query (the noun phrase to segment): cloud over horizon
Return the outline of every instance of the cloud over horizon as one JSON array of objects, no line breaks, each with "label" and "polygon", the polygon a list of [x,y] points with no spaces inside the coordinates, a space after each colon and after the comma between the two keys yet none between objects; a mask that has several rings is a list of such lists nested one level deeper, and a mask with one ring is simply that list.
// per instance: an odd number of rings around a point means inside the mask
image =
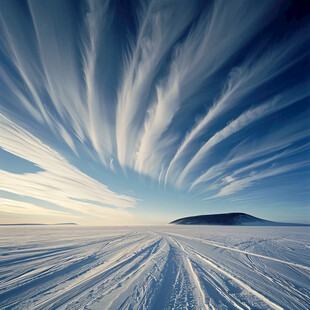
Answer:
[{"label": "cloud over horizon", "polygon": [[[15,202],[0,196],[0,212],[17,213],[19,207],[29,214],[80,214],[125,223],[133,220],[146,188],[152,188],[154,181],[160,191],[208,200],[231,196],[262,186],[262,180],[277,178],[277,186],[286,185],[291,174],[309,170],[309,109],[309,71],[310,43],[308,36],[310,22],[298,5],[287,1],[266,1],[253,3],[245,0],[219,1],[173,1],[167,0],[120,3],[111,1],[3,1],[0,5],[0,148],[39,167],[41,171],[14,173],[0,166],[0,190],[11,194],[33,198],[60,206],[59,210],[49,210],[25,201]],[[306,176],[302,175],[295,180],[300,186],[301,196],[306,198]]]}]

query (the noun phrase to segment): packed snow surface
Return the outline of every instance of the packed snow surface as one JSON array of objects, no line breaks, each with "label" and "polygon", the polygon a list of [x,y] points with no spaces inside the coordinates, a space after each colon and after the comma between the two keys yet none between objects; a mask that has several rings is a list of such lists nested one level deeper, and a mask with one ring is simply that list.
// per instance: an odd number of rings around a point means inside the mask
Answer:
[{"label": "packed snow surface", "polygon": [[310,309],[310,227],[235,227],[213,226],[169,226],[158,227],[118,227],[104,228],[98,227],[54,226],[0,227],[1,246],[0,251],[0,309],[179,309]]}]

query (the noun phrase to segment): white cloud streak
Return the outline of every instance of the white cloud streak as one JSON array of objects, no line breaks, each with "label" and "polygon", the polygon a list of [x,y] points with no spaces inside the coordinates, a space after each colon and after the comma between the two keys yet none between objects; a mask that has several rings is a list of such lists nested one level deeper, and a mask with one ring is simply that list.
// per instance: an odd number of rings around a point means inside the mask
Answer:
[{"label": "white cloud streak", "polygon": [[[189,186],[189,190],[214,182],[207,189],[223,191],[217,195],[224,195],[244,186],[241,176],[253,169],[265,167],[269,163],[298,154],[307,144],[296,147],[291,144],[309,134],[301,127],[293,134],[264,137],[260,147],[252,147],[253,139],[240,131],[269,115],[309,96],[309,88],[304,81],[305,77],[297,66],[309,55],[307,32],[303,29],[275,41],[279,30],[275,27],[275,37],[261,39],[257,34],[273,18],[272,9],[278,10],[280,1],[264,1],[254,4],[247,0],[219,0],[208,3],[184,0],[177,1],[163,0],[140,1],[139,6],[132,5],[127,16],[121,16],[124,8],[115,1],[88,0],[79,4],[78,9],[72,10],[73,1],[29,1],[22,9],[17,1],[0,1],[0,148],[32,162],[43,170],[37,173],[15,174],[0,169],[0,185],[3,190],[55,203],[65,208],[110,219],[132,216],[125,209],[135,206],[135,199],[111,191],[106,186],[84,174],[73,166],[60,154],[49,147],[48,143],[59,144],[58,150],[64,150],[64,143],[73,151],[76,160],[85,153],[97,164],[98,157],[108,169],[125,176],[121,168],[128,168],[161,182],[180,188]],[[222,160],[211,157],[211,149],[238,132],[241,142]],[[262,105],[255,96],[262,88]],[[251,184],[260,180],[252,175],[247,181]],[[213,103],[206,113],[200,114],[208,103]],[[132,21],[137,8],[137,25]],[[297,78],[286,76],[290,69]],[[274,78],[279,78],[279,85],[272,85]],[[123,53],[124,63],[119,64],[119,58]],[[44,137],[44,144],[34,136]],[[262,178],[269,173],[260,172]],[[297,80],[302,75],[303,82]]]},{"label": "white cloud streak", "polygon": [[303,161],[296,163],[279,167],[267,169],[261,172],[253,173],[249,176],[243,178],[235,179],[227,185],[222,188],[219,193],[209,198],[216,198],[233,194],[244,189],[253,185],[253,183],[264,179],[293,171],[310,165],[310,161]]},{"label": "white cloud streak", "polygon": [[[2,3],[0,12],[1,32],[3,36],[2,43],[0,47],[13,69],[0,70],[0,78],[7,86],[12,96],[11,101],[17,111],[24,109],[43,127],[46,123],[55,135],[60,135],[72,150],[76,152],[73,138],[69,138],[69,134],[62,124],[73,125],[73,131],[80,139],[84,139],[83,126],[83,119],[85,111],[80,94],[81,85],[77,81],[79,75],[73,60],[73,55],[72,38],[68,33],[68,27],[64,27],[67,17],[62,19],[61,14],[57,15],[57,24],[55,20],[56,7],[51,3],[29,1],[29,7],[33,18],[27,18],[14,2]],[[63,13],[67,12],[64,4]],[[15,75],[14,69],[19,75]],[[48,107],[51,102],[52,108]],[[59,115],[54,110],[58,111]]]},{"label": "white cloud streak", "polygon": [[190,96],[215,72],[254,34],[262,27],[263,23],[262,17],[269,7],[268,3],[262,3],[254,8],[248,1],[215,1],[209,11],[203,13],[197,24],[191,31],[184,42],[177,49],[171,64],[169,74],[161,84],[157,86],[157,96],[156,101],[150,108],[148,112],[148,117],[145,123],[145,128],[137,156],[136,169],[140,172],[147,174],[150,166],[153,171],[155,164],[159,173],[162,163],[160,160],[154,161],[155,154],[163,151],[162,136],[169,126],[173,118],[180,107],[181,102]]},{"label": "white cloud streak", "polygon": [[[35,61],[31,61],[33,54],[37,54],[34,47],[28,44],[27,39],[33,41],[33,37],[26,38],[25,34],[29,32],[29,28],[31,27],[20,12],[14,12],[15,17],[8,20],[4,15],[0,13],[1,34],[3,37],[0,47],[3,53],[9,58],[11,58],[15,68],[21,77],[26,88],[26,94],[22,93],[21,87],[20,83],[16,83],[13,79],[12,75],[7,74],[1,67],[1,79],[8,84],[10,88],[26,109],[36,120],[42,123],[44,120],[48,121],[49,119],[43,104],[40,99],[39,93],[41,90],[40,82],[43,78],[38,65]],[[17,24],[21,20],[25,21],[24,27],[20,32],[16,32]],[[13,14],[12,9],[9,5],[7,14],[9,15]],[[21,48],[22,45],[25,48]]]},{"label": "white cloud streak", "polygon": [[107,165],[107,156],[111,155],[113,147],[113,133],[109,119],[106,105],[101,100],[98,89],[98,82],[96,79],[96,62],[99,51],[99,41],[101,33],[100,29],[107,27],[107,13],[109,2],[108,0],[102,5],[99,1],[87,0],[89,11],[86,15],[85,21],[88,38],[87,36],[83,41],[85,53],[83,59],[84,71],[86,87],[86,102],[87,102],[89,118],[88,127],[89,136],[94,147],[103,162]]},{"label": "white cloud streak", "polygon": [[169,173],[174,170],[174,166],[178,160],[183,154],[186,149],[194,139],[198,138],[208,127],[214,121],[228,111],[240,104],[240,100],[248,95],[257,88],[280,74],[296,63],[301,57],[294,57],[299,48],[307,40],[304,35],[300,34],[283,43],[279,44],[275,48],[268,50],[260,57],[252,56],[248,59],[239,67],[232,69],[225,86],[220,96],[208,111],[195,125],[186,135],[176,152],[167,169],[165,180],[165,184],[169,177]]},{"label": "white cloud streak", "polygon": [[190,22],[194,16],[194,5],[189,2],[182,1],[182,7],[170,5],[162,1],[152,1],[148,8],[145,8],[140,15],[139,22],[139,28],[136,43],[126,60],[122,83],[118,96],[118,102],[116,120],[116,129],[118,160],[121,166],[126,166],[133,167],[137,150],[141,126],[143,129],[144,110],[148,106],[147,102],[154,79],[159,70],[159,64],[163,61],[169,50],[179,37]]},{"label": "white cloud streak", "polygon": [[[254,168],[258,168],[266,165],[270,163],[274,163],[280,160],[281,159],[287,158],[305,151],[309,151],[310,143],[306,143],[306,144],[299,147],[291,148],[292,149],[287,149],[275,155],[254,162],[248,165],[243,166],[243,167],[231,172],[224,178],[222,178],[218,181],[213,182],[213,184],[208,188],[211,190],[222,188],[221,187],[226,184],[234,181],[241,175],[250,170],[251,170],[250,174],[254,173]],[[199,179],[201,180],[196,180],[192,185],[190,189],[194,188],[193,187],[201,182],[203,178]],[[227,166],[226,164],[226,168],[227,170]]]},{"label": "white cloud streak", "polygon": [[262,104],[243,113],[236,119],[232,121],[225,127],[221,130],[215,133],[199,150],[191,159],[179,175],[177,183],[180,186],[190,171],[203,159],[205,160],[205,158],[209,150],[222,141],[237,132],[241,130],[252,123],[258,120],[284,108],[298,101],[307,97],[310,93],[308,88],[304,87],[300,87],[299,92],[295,90],[293,91],[291,90],[278,96],[271,100],[266,103]]},{"label": "white cloud streak", "polygon": [[[43,143],[35,137],[2,115],[0,115],[0,147],[9,152],[17,156],[27,160],[38,166],[44,170],[36,173],[16,174],[0,170],[0,189],[20,195],[32,197],[53,203],[66,208],[92,215],[97,215],[105,218],[130,217],[130,213],[122,209],[131,208],[135,206],[135,199],[131,197],[115,193],[102,184],[81,172],[69,163],[58,153]],[[84,202],[82,202],[87,200],[96,202],[107,206],[99,206]]]},{"label": "white cloud streak", "polygon": [[[26,18],[13,2],[1,6],[0,19],[3,37],[0,48],[18,74],[18,79],[13,73],[1,68],[0,73],[0,78],[11,91],[11,96],[16,98],[19,105],[15,104],[17,109],[23,108],[37,121],[43,126],[47,124],[56,136],[61,136],[66,144],[76,153],[75,137],[83,143],[90,141],[103,163],[107,166],[113,149],[114,132],[113,125],[109,117],[105,100],[100,92],[99,82],[96,78],[97,55],[99,51],[99,42],[103,36],[109,34],[107,13],[108,1],[102,3],[97,1],[89,0],[85,4],[88,8],[85,14],[84,23],[79,38],[82,42],[77,41],[75,20],[68,2],[46,2],[28,1],[31,18]],[[13,103],[17,101],[12,99]]]},{"label": "white cloud streak", "polygon": [[54,210],[50,210],[45,208],[40,207],[30,203],[19,201],[8,199],[0,198],[0,212],[18,214],[33,215],[54,216],[63,217],[67,216],[71,216],[71,215],[65,212],[58,211]]},{"label": "white cloud streak", "polygon": [[[218,180],[222,180],[231,176],[231,170],[238,165],[246,165],[234,171],[233,175],[249,169],[254,168],[277,159],[285,158],[302,152],[308,148],[310,144],[306,144],[299,147],[293,147],[294,144],[310,137],[310,130],[302,128],[300,124],[299,125],[297,119],[295,124],[288,124],[260,140],[256,140],[251,143],[248,143],[244,145],[239,145],[235,148],[231,150],[223,160],[209,168],[206,172],[202,174],[191,184],[190,189],[191,190],[199,184],[208,182],[212,182],[211,188],[217,188]],[[247,164],[252,161],[254,163]]]}]

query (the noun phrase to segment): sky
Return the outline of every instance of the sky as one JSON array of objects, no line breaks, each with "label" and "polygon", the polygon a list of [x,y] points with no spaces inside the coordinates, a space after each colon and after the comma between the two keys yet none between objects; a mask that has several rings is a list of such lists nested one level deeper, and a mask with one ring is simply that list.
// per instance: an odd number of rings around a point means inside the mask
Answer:
[{"label": "sky", "polygon": [[184,216],[232,212],[243,212],[266,219],[310,224],[310,102],[310,20],[305,1],[264,1],[232,0],[228,1],[158,0],[154,1],[34,0],[2,0],[0,4],[0,223],[51,223],[72,222],[84,225],[160,225]]}]

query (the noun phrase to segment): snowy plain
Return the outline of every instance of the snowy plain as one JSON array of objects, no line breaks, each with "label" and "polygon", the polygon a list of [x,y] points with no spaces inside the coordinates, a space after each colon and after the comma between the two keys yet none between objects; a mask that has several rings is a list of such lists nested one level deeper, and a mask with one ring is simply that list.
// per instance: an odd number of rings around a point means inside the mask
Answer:
[{"label": "snowy plain", "polygon": [[310,227],[246,227],[204,226],[181,226],[169,225],[158,227],[91,227],[69,226],[0,226],[0,309],[179,309],[310,309]]}]

